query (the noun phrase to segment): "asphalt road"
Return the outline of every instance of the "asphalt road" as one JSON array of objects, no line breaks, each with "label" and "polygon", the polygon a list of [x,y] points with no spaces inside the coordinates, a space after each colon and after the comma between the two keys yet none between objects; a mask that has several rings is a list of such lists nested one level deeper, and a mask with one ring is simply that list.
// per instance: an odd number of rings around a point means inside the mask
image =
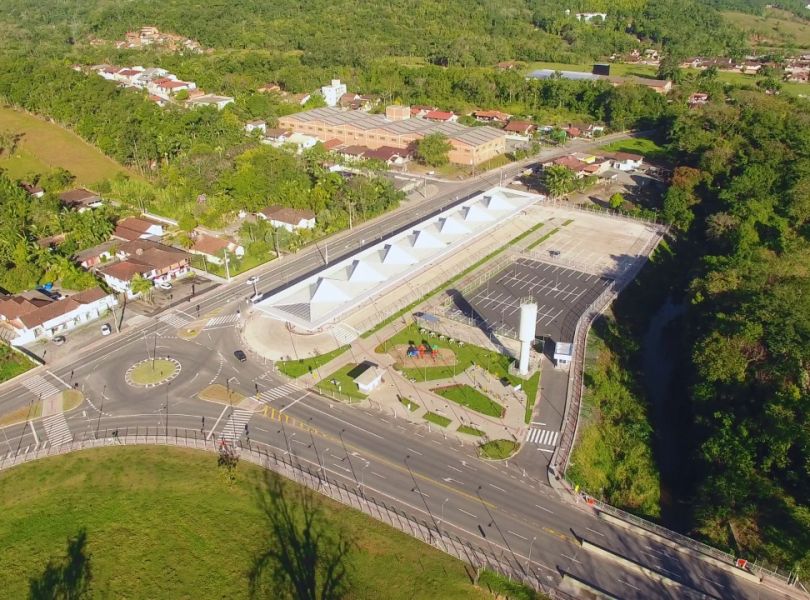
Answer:
[{"label": "asphalt road", "polygon": [[[584,538],[715,598],[785,598],[790,596],[734,576],[706,562],[597,519],[589,508],[561,497],[548,486],[543,473],[524,466],[526,461],[484,462],[477,459],[473,446],[421,425],[405,423],[373,406],[361,408],[336,403],[292,386],[275,376],[271,367],[251,357],[245,364],[237,362],[231,353],[242,346],[236,324],[208,328],[192,341],[181,340],[168,324],[154,320],[146,326],[114,336],[76,356],[0,388],[0,412],[5,413],[35,401],[42,392],[76,386],[83,390],[88,402],[66,415],[65,424],[75,438],[92,437],[114,427],[125,433],[135,428],[217,437],[228,433],[263,444],[334,481],[362,489],[366,495],[396,506],[432,527],[447,531],[537,574],[546,584],[557,585],[561,571],[568,572],[620,598],[683,598],[687,589],[584,550],[577,541]],[[436,197],[379,218],[329,240],[330,262],[374,239],[417,220],[459,198],[475,194],[499,182],[500,173],[471,182],[449,185]],[[314,246],[261,269],[260,291],[267,292],[324,264],[325,249]],[[149,389],[135,389],[124,382],[124,373],[134,363],[147,357],[157,347],[157,356],[171,356],[183,366],[173,382]],[[226,384],[248,395],[256,393],[267,400],[267,416],[257,413],[245,420],[230,406],[198,400],[195,394],[211,382]],[[193,316],[221,308],[220,315],[236,314],[252,291],[243,282],[246,276],[176,310]],[[41,443],[56,434],[39,420],[0,429],[0,457]],[[521,164],[506,168],[506,179],[523,168]]]}]

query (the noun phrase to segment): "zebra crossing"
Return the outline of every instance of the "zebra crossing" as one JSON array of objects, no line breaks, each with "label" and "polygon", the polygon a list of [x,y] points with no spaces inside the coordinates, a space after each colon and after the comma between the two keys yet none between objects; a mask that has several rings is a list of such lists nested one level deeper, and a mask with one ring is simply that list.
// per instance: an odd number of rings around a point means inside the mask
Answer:
[{"label": "zebra crossing", "polygon": [[192,321],[182,315],[173,313],[161,315],[158,319],[160,321],[178,329],[182,328],[189,324]]},{"label": "zebra crossing", "polygon": [[300,388],[293,384],[289,383],[278,387],[263,391],[257,396],[258,400],[265,403],[269,403],[275,400],[282,398],[299,390]]},{"label": "zebra crossing", "polygon": [[227,315],[217,316],[208,320],[205,327],[211,327],[219,325],[223,325],[232,324],[238,322],[240,315],[238,314],[231,314]]},{"label": "zebra crossing", "polygon": [[333,329],[333,334],[338,342],[342,345],[350,344],[360,336],[355,329],[348,325],[343,323],[338,323]]},{"label": "zebra crossing", "polygon": [[559,432],[555,431],[536,428],[530,428],[527,433],[525,442],[532,443],[542,446],[549,446],[554,447],[556,444],[559,436]]},{"label": "zebra crossing", "polygon": [[61,390],[40,375],[36,375],[26,380],[22,384],[34,394],[42,398],[46,398],[58,393]]},{"label": "zebra crossing", "polygon": [[43,418],[42,422],[49,442],[52,446],[56,446],[73,441],[73,437],[70,431],[66,420],[64,414],[60,412]]},{"label": "zebra crossing", "polygon": [[234,444],[242,435],[245,431],[245,427],[252,417],[254,412],[238,408],[234,408],[220,435],[220,439]]}]

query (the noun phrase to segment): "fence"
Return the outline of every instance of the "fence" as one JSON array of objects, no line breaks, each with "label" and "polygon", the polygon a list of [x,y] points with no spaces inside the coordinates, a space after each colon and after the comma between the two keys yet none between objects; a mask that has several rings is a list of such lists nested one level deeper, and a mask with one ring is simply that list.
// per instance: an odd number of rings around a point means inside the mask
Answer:
[{"label": "fence", "polygon": [[553,599],[574,600],[572,596],[546,585],[532,563],[504,549],[497,555],[490,549],[484,549],[441,528],[441,520],[432,516],[427,520],[419,520],[393,504],[366,494],[362,484],[353,486],[329,480],[322,467],[311,467],[296,461],[290,453],[280,455],[267,445],[250,441],[233,445],[220,440],[211,440],[198,430],[137,427],[98,431],[95,436],[55,446],[46,445],[33,450],[27,449],[17,453],[11,453],[0,460],[0,470],[42,458],[61,455],[78,450],[115,446],[152,445],[189,448],[218,453],[226,449],[235,451],[240,459],[275,472],[340,503],[358,510],[467,563],[477,569],[485,568],[541,591]]},{"label": "fence", "polygon": [[658,225],[657,219],[649,219],[644,217],[631,215],[617,211],[610,210],[594,205],[583,205],[571,204],[560,199],[549,199],[545,204],[552,207],[579,211],[582,212],[597,214],[601,216],[615,218],[615,219],[638,223],[643,223],[649,225]]}]

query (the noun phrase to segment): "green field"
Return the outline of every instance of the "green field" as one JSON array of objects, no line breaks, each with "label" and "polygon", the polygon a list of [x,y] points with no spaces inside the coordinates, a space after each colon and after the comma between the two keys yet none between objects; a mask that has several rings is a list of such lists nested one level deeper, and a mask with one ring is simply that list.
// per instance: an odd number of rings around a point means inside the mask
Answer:
[{"label": "green field", "polygon": [[646,138],[631,138],[624,140],[620,140],[601,147],[598,149],[609,152],[621,152],[634,153],[650,159],[659,159],[667,157],[666,149],[650,139]]},{"label": "green field", "polygon": [[8,380],[27,371],[35,366],[32,361],[28,359],[20,353],[12,349],[4,343],[0,343],[0,382]]},{"label": "green field", "polygon": [[367,398],[367,395],[359,391],[358,386],[354,379],[359,372],[351,373],[358,368],[358,364],[351,363],[342,367],[336,371],[325,377],[317,384],[318,389],[336,396],[341,399],[358,400],[363,400]]},{"label": "green field", "polygon": [[508,458],[518,451],[520,444],[511,440],[500,439],[488,442],[479,446],[478,451],[481,457],[493,460],[500,460]]},{"label": "green field", "polygon": [[[299,521],[294,527],[282,517],[287,508],[294,519],[301,519],[307,499],[299,486],[270,477],[252,465],[238,464],[233,484],[224,477],[214,455],[179,449],[122,447],[87,451],[31,463],[0,473],[0,502],[5,516],[0,522],[0,587],[5,598],[249,598],[249,575],[259,556],[284,544],[298,544],[305,538]],[[318,540],[322,558],[329,555],[348,570],[345,598],[428,599],[481,599],[494,597],[470,583],[462,563],[358,512],[316,495],[309,498],[315,510],[315,530],[325,536]],[[296,597],[283,592],[284,584],[276,584],[257,597],[267,598]],[[271,559],[262,582],[284,571]],[[73,594],[54,594],[52,583],[60,583]],[[82,582],[85,565],[92,576],[84,595]],[[348,552],[339,554],[336,541],[349,540]],[[73,560],[67,561],[69,538]]]},{"label": "green field", "polygon": [[425,420],[437,425],[441,427],[447,427],[451,423],[451,419],[433,412],[428,411],[422,416]]},{"label": "green field", "polygon": [[349,348],[349,345],[345,345],[330,352],[310,358],[276,362],[277,368],[283,373],[290,377],[299,377],[317,369],[326,364],[341,354]]},{"label": "green field", "polygon": [[39,118],[6,106],[0,106],[0,131],[23,135],[13,156],[0,156],[0,168],[7,170],[10,177],[21,178],[48,172],[57,167],[62,167],[75,175],[77,184],[90,186],[103,179],[112,177],[121,172],[131,176],[135,175],[68,130]]},{"label": "green field", "polygon": [[791,46],[799,48],[810,48],[810,23],[797,17],[789,12],[777,9],[767,9],[764,16],[732,11],[726,11],[721,14],[730,23],[746,32],[751,43],[755,47],[769,48]]}]

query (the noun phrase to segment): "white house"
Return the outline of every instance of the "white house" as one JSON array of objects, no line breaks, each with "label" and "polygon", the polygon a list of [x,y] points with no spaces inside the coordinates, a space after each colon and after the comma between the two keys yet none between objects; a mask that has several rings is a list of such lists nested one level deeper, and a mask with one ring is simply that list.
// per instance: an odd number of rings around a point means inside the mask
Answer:
[{"label": "white house", "polygon": [[383,379],[384,370],[375,365],[370,365],[367,369],[353,379],[357,385],[360,392],[365,394],[369,394],[381,384]]},{"label": "white house", "polygon": [[327,105],[330,107],[335,107],[343,95],[347,93],[347,86],[338,79],[333,79],[330,85],[321,87],[321,92]]},{"label": "white house", "polygon": [[220,96],[213,94],[206,94],[198,97],[191,98],[187,101],[187,105],[194,108],[205,106],[212,106],[220,110],[224,109],[229,104],[234,103],[234,97]]},{"label": "white house", "polygon": [[568,343],[556,342],[555,345],[553,358],[555,362],[555,366],[566,367],[570,364],[573,356],[573,343]]},{"label": "white house", "polygon": [[643,163],[643,157],[639,155],[622,152],[617,152],[610,154],[613,164],[613,168],[625,172],[634,170],[640,168]]},{"label": "white house", "polygon": [[263,120],[251,120],[246,123],[244,128],[247,133],[251,133],[255,131],[260,131],[263,135],[266,134],[267,130],[266,122]]},{"label": "white house", "polygon": [[316,137],[296,132],[290,135],[284,142],[286,144],[294,144],[297,148],[297,152],[300,153],[305,150],[314,147],[320,140]]},{"label": "white house", "polygon": [[0,296],[0,326],[12,344],[18,346],[32,342],[39,338],[49,338],[101,317],[118,303],[114,295],[106,294],[101,288],[96,287],[55,301],[43,297],[27,298],[20,296]]},{"label": "white house", "polygon": [[274,227],[283,228],[291,232],[300,229],[309,229],[314,228],[316,224],[315,213],[309,210],[296,209],[274,205],[263,209],[256,214],[256,217],[267,221]]}]

